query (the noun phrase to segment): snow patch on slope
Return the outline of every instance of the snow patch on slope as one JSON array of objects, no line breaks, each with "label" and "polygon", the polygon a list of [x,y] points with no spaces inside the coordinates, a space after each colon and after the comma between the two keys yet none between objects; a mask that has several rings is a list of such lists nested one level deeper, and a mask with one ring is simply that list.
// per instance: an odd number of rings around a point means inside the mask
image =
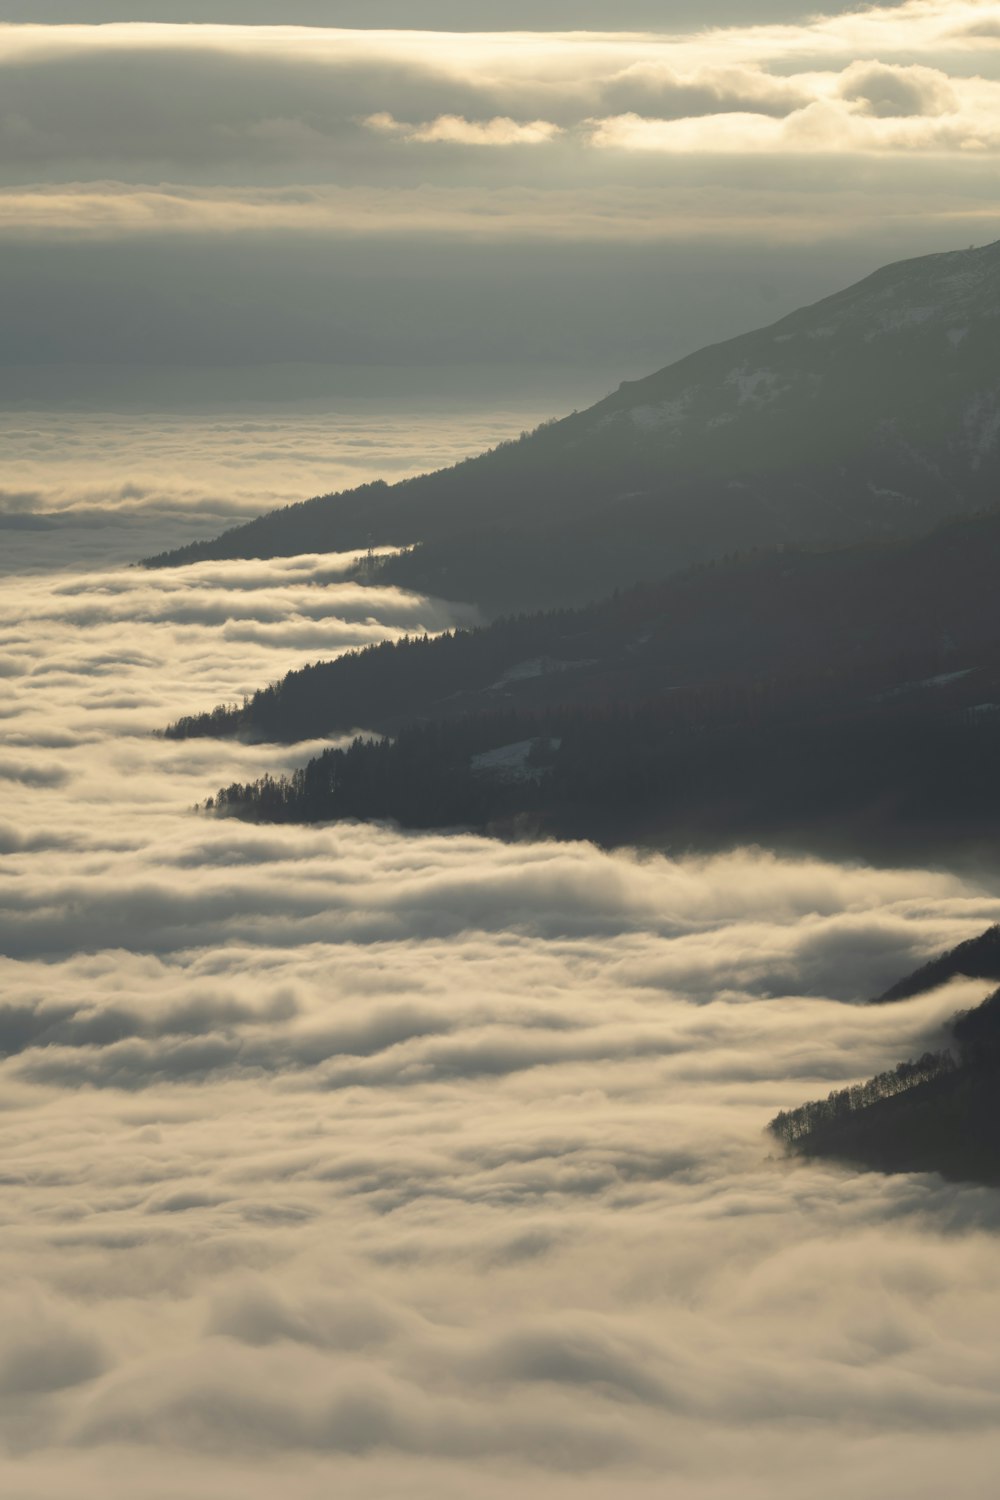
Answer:
[{"label": "snow patch on slope", "polygon": [[726,376],[725,384],[736,388],[738,395],[738,405],[748,405],[762,406],[772,401],[786,388],[774,370],[763,368],[751,371],[744,366],[733,370]]},{"label": "snow patch on slope", "polygon": [[967,408],[963,425],[972,457],[972,469],[978,472],[984,459],[996,449],[1000,432],[1000,391],[991,391],[977,396]]},{"label": "snow patch on slope", "polygon": [[880,336],[909,328],[921,326],[938,316],[942,309],[937,306],[904,306],[888,309],[880,314],[876,323],[865,336],[866,342],[871,342]]},{"label": "snow patch on slope", "polygon": [[683,424],[687,417],[691,402],[691,392],[684,392],[680,397],[654,405],[642,405],[631,408],[629,414],[632,424],[640,431],[653,431],[675,429]]},{"label": "snow patch on slope", "polygon": [[594,663],[587,661],[566,661],[543,656],[518,663],[507,669],[491,686],[498,689],[510,683],[577,669]]},{"label": "snow patch on slope", "polygon": [[507,744],[472,756],[470,764],[473,773],[490,775],[510,782],[539,781],[545,772],[545,767],[530,764],[530,757],[537,748],[552,754],[560,748],[561,740],[553,738],[549,739],[532,738]]}]

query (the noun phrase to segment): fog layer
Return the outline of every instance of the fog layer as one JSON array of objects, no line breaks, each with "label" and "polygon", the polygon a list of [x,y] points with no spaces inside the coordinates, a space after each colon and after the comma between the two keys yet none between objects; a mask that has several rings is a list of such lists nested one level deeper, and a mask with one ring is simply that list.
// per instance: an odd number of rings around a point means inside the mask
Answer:
[{"label": "fog layer", "polygon": [[[387,827],[261,828],[213,820],[190,809],[220,783],[300,761],[307,749],[163,742],[153,732],[177,713],[235,696],[301,662],[388,634],[448,625],[448,607],[390,591],[364,593],[339,581],[335,559],[213,565],[161,574],[73,568],[72,532],[51,533],[51,570],[8,575],[0,608],[0,852],[3,1226],[0,1248],[0,1488],[20,1500],[244,1495],[461,1497],[673,1495],[685,1500],[833,1500],[846,1492],[937,1500],[961,1463],[963,1497],[990,1495],[1000,1453],[995,1197],[985,1190],[786,1163],[762,1131],[771,1114],[921,1051],[951,1011],[984,993],[973,983],[889,1008],[857,1004],[935,950],[973,934],[998,916],[993,888],[950,873],[783,862],[754,849],[715,858],[608,856],[586,845],[502,845],[463,835],[407,836]],[[163,515],[146,512],[127,535],[139,553],[165,536]]]}]

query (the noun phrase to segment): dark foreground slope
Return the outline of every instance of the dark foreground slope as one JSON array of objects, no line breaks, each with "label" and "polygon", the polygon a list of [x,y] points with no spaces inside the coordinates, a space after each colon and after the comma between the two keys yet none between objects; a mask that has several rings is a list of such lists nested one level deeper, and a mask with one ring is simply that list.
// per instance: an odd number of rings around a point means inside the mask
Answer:
[{"label": "dark foreground slope", "polygon": [[677,849],[712,849],[746,841],[848,857],[936,859],[978,855],[1000,836],[1000,708],[1000,654],[995,651],[957,678],[893,686],[881,670],[865,666],[843,676],[817,673],[683,689],[641,703],[580,706],[557,703],[406,726],[392,739],[357,739],[351,747],[326,751],[288,779],[228,787],[217,798],[219,811],[258,820],[313,822],[342,818],[389,819],[416,828],[465,826],[496,834],[590,838],[604,844],[650,844]]},{"label": "dark foreground slope", "polygon": [[1000,1185],[1000,990],[976,1009],[958,1016],[951,1024],[947,1047],[868,1081],[778,1116],[771,1123],[771,1131],[793,1152],[807,1157],[830,1158],[886,1172],[935,1171],[953,1179]]},{"label": "dark foreground slope", "polygon": [[589,608],[499,620],[487,628],[383,644],[296,671],[237,706],[189,716],[167,731],[175,737],[238,734],[289,743],[358,727],[391,733],[407,722],[511,710],[534,712],[557,703],[582,709],[644,703],[676,689],[772,680],[798,674],[852,673],[879,665],[886,686],[968,670],[1000,640],[1000,512],[952,523],[915,541],[825,553],[776,553],[749,557],[625,592]]},{"label": "dark foreground slope", "polygon": [[847,543],[866,536],[911,534],[941,518],[994,502],[1000,469],[1000,245],[899,263],[770,327],[704,350],[643,380],[628,383],[596,406],[453,468],[391,486],[379,484],[280,510],[209,541],[150,560],[158,567],[213,558],[267,556],[383,545],[415,549],[382,565],[382,578],[452,598],[473,599],[491,611],[582,601],[643,577],[658,576],[724,552],[777,543],[811,546]]}]

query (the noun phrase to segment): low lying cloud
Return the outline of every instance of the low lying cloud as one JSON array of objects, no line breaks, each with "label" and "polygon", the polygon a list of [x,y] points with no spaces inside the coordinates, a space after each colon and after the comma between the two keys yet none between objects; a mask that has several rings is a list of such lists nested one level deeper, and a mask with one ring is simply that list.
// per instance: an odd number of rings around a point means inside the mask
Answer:
[{"label": "low lying cloud", "polygon": [[178,709],[202,706],[302,662],[287,633],[311,621],[341,643],[443,618],[428,601],[344,586],[330,558],[204,564],[166,575],[117,570],[8,576],[0,625],[13,760],[68,773],[21,786],[0,836],[9,876],[0,892],[0,1072],[5,1231],[0,1249],[1,1482],[6,1493],[130,1500],[137,1493],[270,1496],[275,1465],[307,1500],[331,1491],[500,1500],[512,1483],[538,1499],[661,1495],[665,1474],[680,1500],[834,1500],[844,1483],[899,1499],[939,1492],[960,1442],[965,1475],[985,1483],[997,1460],[996,1205],[988,1191],[784,1162],[762,1133],[772,1113],[924,1049],[951,1012],[985,991],[970,981],[892,1008],[858,1003],[929,954],[996,919],[992,886],[945,872],[848,868],[745,850],[706,859],[604,854],[588,845],[517,845],[372,827],[266,828],[216,820],[185,810],[222,780],[280,770],[317,749],[164,741],[150,732]]},{"label": "low lying cloud", "polygon": [[[352,400],[314,403],[318,410],[287,409],[265,415],[250,403],[209,416],[25,411],[0,412],[0,437],[6,458],[0,489],[0,516],[8,567],[43,567],[53,548],[73,547],[77,563],[109,565],[220,532],[271,509],[381,479],[390,482],[448,465],[535,426],[546,405],[463,409],[462,403],[411,396],[407,402]],[[208,578],[217,578],[227,588],[259,589],[263,580],[248,566],[242,574],[223,571],[198,575],[199,616],[236,632],[259,625],[304,647],[334,648],[342,619],[325,621],[325,606],[319,605],[307,623],[286,600],[276,599],[270,619],[233,617],[220,595],[211,606],[204,595]],[[268,567],[267,580],[333,582],[352,560],[299,559]],[[175,389],[189,400],[207,381],[189,371],[190,392],[179,377]],[[0,679],[18,669],[15,661],[0,652]],[[106,577],[98,592],[131,587]]]}]

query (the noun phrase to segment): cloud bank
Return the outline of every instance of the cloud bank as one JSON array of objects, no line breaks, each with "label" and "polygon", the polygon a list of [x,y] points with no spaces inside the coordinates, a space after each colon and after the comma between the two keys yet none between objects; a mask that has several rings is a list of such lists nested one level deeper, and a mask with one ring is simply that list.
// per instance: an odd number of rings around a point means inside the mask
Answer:
[{"label": "cloud bank", "polygon": [[[280,406],[267,412],[245,398],[212,415],[18,410],[0,413],[0,437],[6,458],[0,485],[0,527],[7,549],[7,568],[45,567],[54,545],[65,549],[69,538],[54,542],[52,533],[72,531],[76,562],[130,560],[145,548],[179,544],[198,534],[209,536],[270,509],[377,480],[393,481],[446,466],[516,435],[536,423],[538,407],[465,407],[453,400],[424,398],[423,410],[392,401],[343,400],[331,411],[326,401],[303,402],[304,411]],[[297,629],[296,609],[280,606],[284,628]]]},{"label": "cloud bank", "polygon": [[960,1471],[968,1494],[987,1493],[997,1466],[996,1203],[989,1191],[784,1162],[761,1132],[775,1110],[878,1070],[936,1037],[945,1017],[983,992],[971,983],[886,1009],[856,1003],[936,949],[977,932],[998,914],[993,884],[945,872],[844,868],[746,850],[707,859],[602,854],[588,845],[501,846],[472,836],[406,836],[387,827],[253,828],[186,811],[219,781],[292,764],[310,749],[164,742],[151,732],[173,713],[238,693],[319,651],[319,636],[289,642],[288,630],[321,631],[324,652],[395,631],[448,623],[440,605],[392,592],[359,596],[324,558],[201,566],[162,576],[113,569],[8,575],[0,621],[7,796],[0,812],[4,1234],[0,1247],[0,1477],[5,1493],[36,1497],[271,1496],[278,1478],[302,1495],[453,1497],[662,1495],[665,1480],[680,1500],[832,1500],[844,1490],[931,1499]]}]

